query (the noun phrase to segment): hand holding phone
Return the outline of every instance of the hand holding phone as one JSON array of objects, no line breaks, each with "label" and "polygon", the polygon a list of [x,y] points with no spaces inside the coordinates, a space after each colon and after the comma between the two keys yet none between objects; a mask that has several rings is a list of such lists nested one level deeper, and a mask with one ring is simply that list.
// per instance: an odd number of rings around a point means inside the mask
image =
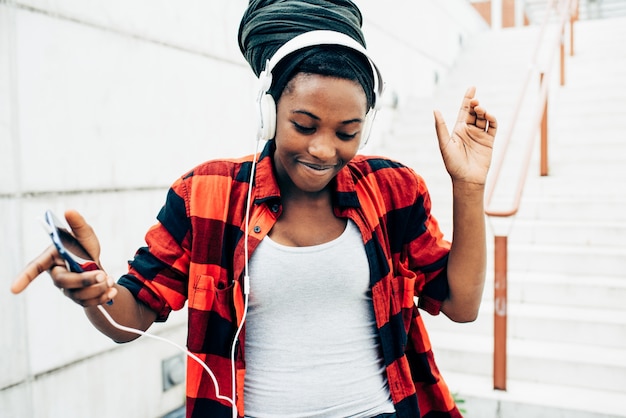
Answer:
[{"label": "hand holding phone", "polygon": [[60,255],[64,258],[68,270],[75,272],[80,272],[93,270],[97,270],[99,267],[93,260],[87,251],[74,236],[66,225],[49,210],[45,214],[44,222],[52,241]]},{"label": "hand holding phone", "polygon": [[[74,236],[68,227],[57,217],[49,209],[45,213],[45,225],[52,240],[54,245],[61,256],[65,260],[68,270],[79,273],[86,271],[98,270],[99,266],[92,258],[87,251],[82,245]],[[106,303],[110,305],[114,302],[110,300]]]},{"label": "hand holding phone", "polygon": [[[105,281],[103,290],[107,301],[113,298],[117,293],[113,280],[103,272],[84,276],[63,275],[63,272],[53,273],[55,265],[59,265],[59,258],[63,259],[66,268],[70,271],[79,273],[94,270],[102,270],[99,265],[100,247],[99,241],[92,228],[78,212],[69,210],[64,213],[68,223],[62,221],[50,211],[46,212],[41,222],[53,243],[39,255],[27,264],[24,268],[15,278],[11,286],[11,292],[15,294],[21,293],[39,276],[48,271],[57,287],[71,291],[71,299],[83,306],[93,305],[96,301],[104,299],[102,295],[93,297],[93,291],[84,292],[80,290]],[[74,232],[79,239],[75,237]]]}]

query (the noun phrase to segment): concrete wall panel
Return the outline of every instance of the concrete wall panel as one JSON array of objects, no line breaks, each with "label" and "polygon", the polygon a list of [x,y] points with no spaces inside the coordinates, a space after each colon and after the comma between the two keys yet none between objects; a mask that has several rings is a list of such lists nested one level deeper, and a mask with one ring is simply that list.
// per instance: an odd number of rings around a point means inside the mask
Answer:
[{"label": "concrete wall panel", "polygon": [[252,152],[252,148],[239,145],[253,143],[253,123],[240,123],[252,117],[253,85],[249,69],[147,42],[123,37],[76,23],[53,19],[49,16],[20,11],[18,15],[19,126],[23,159],[21,163],[24,190],[82,190],[167,185],[183,172],[207,158]]}]

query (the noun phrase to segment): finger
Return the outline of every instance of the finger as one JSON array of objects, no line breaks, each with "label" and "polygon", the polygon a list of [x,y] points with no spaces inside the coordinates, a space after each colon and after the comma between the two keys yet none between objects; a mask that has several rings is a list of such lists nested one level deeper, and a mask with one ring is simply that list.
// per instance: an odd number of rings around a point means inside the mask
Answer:
[{"label": "finger", "polygon": [[21,292],[36,278],[56,265],[55,257],[57,253],[55,248],[51,245],[37,257],[29,263],[26,267],[17,277],[13,282],[11,286],[11,292],[17,294]]},{"label": "finger", "polygon": [[476,114],[476,121],[475,125],[479,128],[488,133],[489,135],[494,136],[497,130],[497,122],[495,116],[487,112],[485,108],[481,106],[477,106],[473,109]]},{"label": "finger", "polygon": [[447,145],[451,139],[447,126],[443,117],[439,110],[435,110],[434,113],[436,134],[439,142],[440,149],[444,149]]},{"label": "finger", "polygon": [[462,122],[473,123],[470,121],[468,121],[468,117],[470,118],[474,117],[473,112],[473,107],[477,105],[478,101],[474,100],[476,88],[473,86],[467,89],[463,98],[457,119],[457,122]]},{"label": "finger", "polygon": [[78,212],[74,210],[67,210],[65,213],[65,217],[75,236],[79,239],[84,238],[88,238],[89,236],[94,234],[93,230],[89,224],[88,225],[83,216]]},{"label": "finger", "polygon": [[495,137],[498,127],[497,118],[496,120],[495,116],[487,112],[485,114],[485,119],[488,123],[488,125],[486,131],[490,136]]},{"label": "finger", "polygon": [[488,122],[485,117],[486,115],[486,111],[483,107],[479,106],[474,107],[474,112],[476,117],[475,122],[475,126],[483,130],[485,130],[488,125]]},{"label": "finger", "polygon": [[482,106],[481,106],[478,105],[473,108],[473,112],[475,115],[477,119],[485,119],[486,111],[486,109]]},{"label": "finger", "polygon": [[101,287],[101,285],[96,285],[91,287],[77,290],[65,289],[63,291],[64,295],[78,304],[85,307],[90,306],[94,306],[104,304],[114,299],[117,294],[117,289],[113,287],[114,288]]},{"label": "finger", "polygon": [[54,285],[63,289],[75,290],[88,288],[94,286],[105,283],[107,281],[107,277],[106,273],[100,270],[81,273],[75,273],[59,267],[51,269],[51,275],[53,278]]},{"label": "finger", "polygon": [[76,289],[71,289],[63,288],[63,294],[74,301],[81,304],[89,300],[98,299],[102,297],[106,294],[108,289],[104,286],[95,285],[93,286],[84,288]]},{"label": "finger", "polygon": [[80,213],[74,210],[67,210],[65,213],[66,220],[76,238],[87,251],[93,260],[98,261],[100,251],[99,242],[93,228],[88,224]]}]

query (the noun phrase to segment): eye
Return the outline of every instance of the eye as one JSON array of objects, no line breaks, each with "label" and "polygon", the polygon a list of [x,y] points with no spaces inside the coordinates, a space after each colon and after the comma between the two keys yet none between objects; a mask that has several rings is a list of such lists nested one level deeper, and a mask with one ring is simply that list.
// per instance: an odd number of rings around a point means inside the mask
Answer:
[{"label": "eye", "polygon": [[346,141],[350,140],[356,137],[356,136],[358,132],[352,133],[354,134],[350,134],[342,132],[337,132],[336,134],[339,139]]},{"label": "eye", "polygon": [[303,126],[295,122],[292,122],[296,130],[297,131],[303,134],[310,134],[314,133],[315,129],[315,127],[309,127]]}]

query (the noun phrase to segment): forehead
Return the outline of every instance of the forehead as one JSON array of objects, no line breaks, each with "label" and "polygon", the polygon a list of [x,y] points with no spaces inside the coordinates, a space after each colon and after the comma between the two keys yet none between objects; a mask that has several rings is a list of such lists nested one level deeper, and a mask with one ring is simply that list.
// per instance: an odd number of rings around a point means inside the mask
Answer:
[{"label": "forehead", "polygon": [[343,107],[355,107],[361,110],[366,109],[367,103],[367,98],[364,90],[360,83],[354,80],[330,76],[308,73],[298,73],[289,81],[284,90],[279,101],[293,101],[314,102],[325,101],[327,106],[335,107],[340,104]]}]

